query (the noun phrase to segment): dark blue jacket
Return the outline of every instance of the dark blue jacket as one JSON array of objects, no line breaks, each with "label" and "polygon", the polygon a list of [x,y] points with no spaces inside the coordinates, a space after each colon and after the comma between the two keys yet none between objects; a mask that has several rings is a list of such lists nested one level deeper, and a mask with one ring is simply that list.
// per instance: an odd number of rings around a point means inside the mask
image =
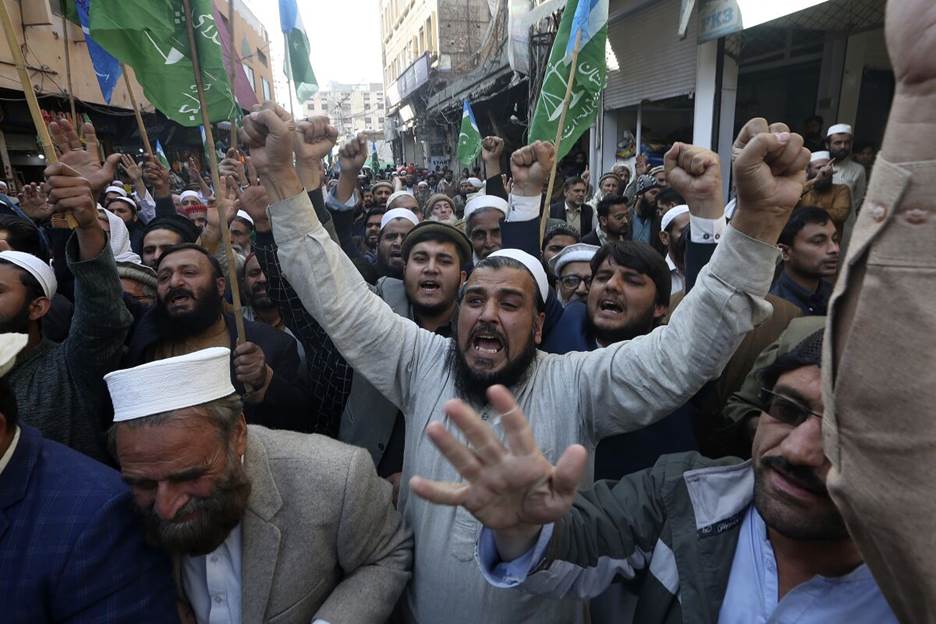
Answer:
[{"label": "dark blue jacket", "polygon": [[10,462],[0,476],[0,621],[12,624],[70,623],[177,623],[176,593],[168,557],[145,545],[142,526],[132,508],[132,496],[115,471],[58,443],[43,439],[37,430],[22,424],[19,441]]}]

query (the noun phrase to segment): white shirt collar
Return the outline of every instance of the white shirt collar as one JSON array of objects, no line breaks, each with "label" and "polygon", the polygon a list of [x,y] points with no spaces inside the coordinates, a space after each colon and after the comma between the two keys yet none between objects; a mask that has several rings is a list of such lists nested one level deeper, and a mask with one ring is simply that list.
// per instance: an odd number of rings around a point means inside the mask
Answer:
[{"label": "white shirt collar", "polygon": [[4,470],[11,460],[17,446],[20,437],[21,429],[17,426],[15,430],[11,444],[0,459],[0,474],[1,476]]}]

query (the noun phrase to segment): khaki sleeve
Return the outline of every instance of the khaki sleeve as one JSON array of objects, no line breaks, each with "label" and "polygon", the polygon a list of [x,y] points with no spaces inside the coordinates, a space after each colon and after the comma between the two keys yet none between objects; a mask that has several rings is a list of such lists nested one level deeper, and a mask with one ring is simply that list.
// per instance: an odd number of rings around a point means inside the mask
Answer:
[{"label": "khaki sleeve", "polygon": [[932,572],[936,549],[932,526],[936,511],[936,499],[933,495],[933,475],[936,471],[936,367],[932,366],[936,345],[936,208],[936,160],[895,165],[878,156],[862,210],[857,217],[846,260],[831,300],[823,358],[824,450],[832,465],[828,478],[829,489],[865,559],[898,618],[905,622],[936,622],[936,576]]},{"label": "khaki sleeve", "polygon": [[836,193],[834,194],[832,203],[828,211],[831,219],[840,231],[852,210],[852,202],[851,193],[847,185],[836,185]]}]

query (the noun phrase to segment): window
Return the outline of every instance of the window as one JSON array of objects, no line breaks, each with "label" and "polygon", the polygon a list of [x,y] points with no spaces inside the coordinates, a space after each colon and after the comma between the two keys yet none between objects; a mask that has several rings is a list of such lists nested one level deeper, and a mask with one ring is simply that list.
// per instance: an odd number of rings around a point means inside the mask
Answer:
[{"label": "window", "polygon": [[247,65],[246,63],[242,63],[245,72],[249,83],[252,89],[252,90],[256,91],[255,76],[254,72],[251,66]]},{"label": "window", "polygon": [[258,49],[257,52],[257,57],[261,64],[262,63],[264,66],[268,66],[268,61],[266,56],[263,52],[262,50]]},{"label": "window", "polygon": [[271,86],[269,82],[266,78],[261,77],[263,96],[264,100],[273,101]]}]

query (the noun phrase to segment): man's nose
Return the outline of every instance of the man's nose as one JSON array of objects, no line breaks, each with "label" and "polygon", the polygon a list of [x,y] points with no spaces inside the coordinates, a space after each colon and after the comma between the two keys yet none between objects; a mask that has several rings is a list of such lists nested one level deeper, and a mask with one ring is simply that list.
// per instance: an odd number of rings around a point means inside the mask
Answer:
[{"label": "man's nose", "polygon": [[160,482],[157,487],[156,497],[154,504],[154,508],[157,514],[165,521],[170,521],[174,519],[181,508],[189,501],[190,497],[179,489],[177,486],[168,482]]}]

